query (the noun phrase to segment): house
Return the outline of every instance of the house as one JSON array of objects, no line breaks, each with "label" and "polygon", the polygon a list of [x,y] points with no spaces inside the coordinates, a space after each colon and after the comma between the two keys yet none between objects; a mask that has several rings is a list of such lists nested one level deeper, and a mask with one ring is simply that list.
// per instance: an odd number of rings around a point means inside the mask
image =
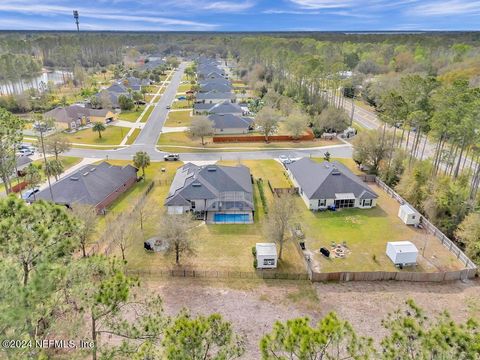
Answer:
[{"label": "house", "polygon": [[[137,180],[137,173],[138,169],[130,165],[122,166],[111,165],[107,161],[97,165],[88,165],[52,184],[52,192],[55,203],[65,205],[69,207],[76,203],[90,205],[95,207],[98,213],[104,213],[107,207],[122,194],[133,186]],[[50,190],[47,188],[36,194],[36,199],[51,200]]]},{"label": "house", "polygon": [[209,223],[252,223],[254,212],[253,191],[251,174],[248,168],[244,166],[227,166],[213,165],[199,166],[188,163],[178,169],[176,173],[165,202],[168,214],[178,214],[188,212],[193,212],[198,214]]},{"label": "house", "polygon": [[271,269],[277,267],[277,261],[278,257],[277,253],[276,244],[274,243],[256,243],[255,251],[256,250],[257,269],[265,269],[263,268]]},{"label": "house", "polygon": [[232,102],[234,102],[235,98],[235,94],[231,92],[225,92],[209,91],[211,92],[198,93],[195,98],[196,98],[195,102],[198,103],[211,104],[215,104],[228,100]]},{"label": "house", "polygon": [[323,210],[329,208],[370,208],[375,206],[378,195],[365,183],[342,164],[337,161],[318,163],[308,158],[304,158],[289,164],[285,164],[288,173],[295,187],[298,187],[298,192],[310,210]]},{"label": "house", "polygon": [[407,202],[399,207],[398,217],[407,225],[412,225],[417,226],[420,222],[421,215],[410,205]]},{"label": "house", "polygon": [[232,114],[240,116],[244,116],[246,113],[244,109],[240,105],[230,102],[229,100],[214,104],[194,104],[193,111],[195,115],[222,114]]},{"label": "house", "polygon": [[131,95],[128,90],[128,88],[123,84],[118,82],[113,84],[109,87],[100,91],[96,96],[99,101],[101,101],[102,97],[106,95],[110,100],[112,108],[120,108],[118,98],[122,95],[127,97],[131,97]]},{"label": "house", "polygon": [[201,82],[199,88],[199,93],[206,93],[214,91],[214,92],[223,93],[228,93],[232,91],[232,86],[229,82],[217,81],[219,82],[214,81],[210,81],[208,82]]},{"label": "house", "polygon": [[416,265],[417,261],[416,261],[418,254],[418,250],[412,242],[408,241],[399,241],[395,242],[387,242],[386,254],[392,261],[395,265],[400,267],[412,265]]},{"label": "house", "polygon": [[150,81],[147,79],[141,79],[136,77],[130,76],[132,77],[127,77],[122,80],[123,85],[127,88],[129,88],[133,90],[134,91],[141,91],[142,86],[146,86],[150,85]]},{"label": "house", "polygon": [[94,122],[99,122],[108,123],[115,120],[119,114],[117,114],[108,109],[93,109],[78,105],[71,105],[66,107],[58,107],[49,111],[44,114],[46,118],[52,118],[56,124],[56,127],[66,130],[74,130]]},{"label": "house", "polygon": [[208,116],[208,119],[212,121],[215,133],[216,134],[245,134],[252,130],[253,126],[254,120],[251,118],[240,116],[233,114],[213,114]]}]

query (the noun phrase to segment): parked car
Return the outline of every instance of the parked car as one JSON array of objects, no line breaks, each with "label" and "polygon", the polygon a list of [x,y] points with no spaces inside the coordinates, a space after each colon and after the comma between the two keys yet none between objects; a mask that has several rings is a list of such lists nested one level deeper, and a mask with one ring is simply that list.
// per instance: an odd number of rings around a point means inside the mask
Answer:
[{"label": "parked car", "polygon": [[24,148],[20,150],[19,149],[18,154],[21,156],[29,156],[34,154],[34,150],[30,149],[29,149]]},{"label": "parked car", "polygon": [[164,156],[164,160],[167,161],[178,161],[180,157],[179,154],[168,154]]},{"label": "parked car", "polygon": [[289,156],[285,155],[280,155],[279,158],[280,162],[282,162],[284,164],[289,164],[293,162],[291,158]]},{"label": "parked car", "polygon": [[186,100],[186,97],[185,96],[182,96],[178,97],[178,100]]},{"label": "parked car", "polygon": [[27,149],[34,151],[35,151],[35,147],[31,145],[27,144],[19,144],[17,148],[18,150]]},{"label": "parked car", "polygon": [[170,104],[169,106],[168,104],[166,107],[167,110],[170,110],[171,108]]},{"label": "parked car", "polygon": [[35,194],[39,192],[39,188],[34,188],[26,191],[22,194],[22,198],[23,200],[27,200],[29,199]]}]

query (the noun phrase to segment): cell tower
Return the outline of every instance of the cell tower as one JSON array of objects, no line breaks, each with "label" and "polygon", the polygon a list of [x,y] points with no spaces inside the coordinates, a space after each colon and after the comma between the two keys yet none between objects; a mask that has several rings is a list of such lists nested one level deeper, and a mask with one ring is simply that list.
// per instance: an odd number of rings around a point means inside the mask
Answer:
[{"label": "cell tower", "polygon": [[74,9],[73,14],[77,28],[78,33],[79,31],[79,14],[77,10],[75,10]]}]

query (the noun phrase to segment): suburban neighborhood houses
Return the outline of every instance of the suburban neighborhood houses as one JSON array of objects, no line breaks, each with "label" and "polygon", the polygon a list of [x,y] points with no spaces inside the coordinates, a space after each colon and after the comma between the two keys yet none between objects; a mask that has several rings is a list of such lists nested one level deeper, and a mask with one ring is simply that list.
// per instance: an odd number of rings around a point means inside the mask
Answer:
[{"label": "suburban neighborhood houses", "polygon": [[[111,9],[127,6],[117,15],[99,1],[100,17],[126,27],[130,21],[142,21],[137,31],[94,31],[89,3],[69,12],[75,32],[0,31],[0,260],[0,359],[110,359],[114,360],[253,359],[380,359],[479,359],[480,290],[478,277],[480,233],[480,67],[480,44],[475,32],[418,32],[241,32],[250,26],[248,21],[234,33],[212,31],[212,17],[255,17],[250,8],[277,21],[307,13],[320,20],[324,11],[356,11],[351,5],[290,2],[260,9],[257,2],[192,4],[168,4],[168,15],[158,4],[110,2]],[[159,26],[180,28],[178,32],[147,30]],[[181,6],[193,19],[172,15]],[[199,9],[209,16],[193,21]],[[67,12],[53,5],[54,12]]]}]

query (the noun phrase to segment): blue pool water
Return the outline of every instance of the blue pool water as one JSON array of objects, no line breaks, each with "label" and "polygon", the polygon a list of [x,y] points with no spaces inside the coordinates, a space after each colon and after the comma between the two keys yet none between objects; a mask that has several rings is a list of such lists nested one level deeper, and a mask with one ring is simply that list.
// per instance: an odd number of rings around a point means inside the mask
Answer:
[{"label": "blue pool water", "polygon": [[215,213],[213,218],[214,222],[219,223],[245,223],[250,221],[250,219],[249,214],[233,214]]}]

